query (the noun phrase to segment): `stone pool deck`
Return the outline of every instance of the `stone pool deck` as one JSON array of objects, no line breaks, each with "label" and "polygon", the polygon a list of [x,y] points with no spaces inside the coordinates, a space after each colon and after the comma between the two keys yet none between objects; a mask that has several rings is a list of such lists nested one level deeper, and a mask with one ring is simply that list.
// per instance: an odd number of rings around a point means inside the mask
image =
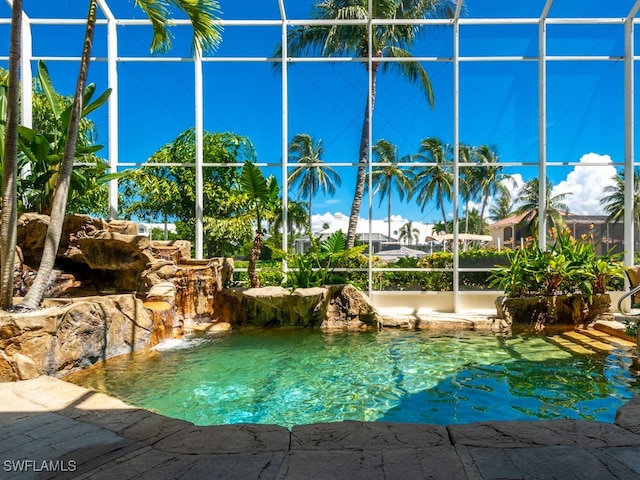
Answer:
[{"label": "stone pool deck", "polygon": [[640,395],[619,409],[615,424],[571,420],[524,422],[491,422],[443,427],[432,425],[346,422],[295,427],[290,431],[279,426],[243,425],[201,427],[129,406],[118,400],[47,376],[32,380],[0,384],[0,478],[107,479],[299,479],[303,480],[356,479],[444,479],[640,479]]}]

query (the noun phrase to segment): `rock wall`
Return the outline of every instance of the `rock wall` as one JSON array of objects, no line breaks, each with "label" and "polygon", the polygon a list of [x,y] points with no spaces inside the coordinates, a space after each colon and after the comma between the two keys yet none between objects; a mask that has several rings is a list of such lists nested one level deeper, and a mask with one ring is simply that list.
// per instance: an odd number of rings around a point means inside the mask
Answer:
[{"label": "rock wall", "polygon": [[46,302],[43,309],[26,313],[0,313],[0,381],[11,381],[34,378],[42,374],[61,377],[107,358],[149,348],[152,344],[153,321],[148,311],[143,308],[142,302],[133,295],[114,295],[108,296]]}]

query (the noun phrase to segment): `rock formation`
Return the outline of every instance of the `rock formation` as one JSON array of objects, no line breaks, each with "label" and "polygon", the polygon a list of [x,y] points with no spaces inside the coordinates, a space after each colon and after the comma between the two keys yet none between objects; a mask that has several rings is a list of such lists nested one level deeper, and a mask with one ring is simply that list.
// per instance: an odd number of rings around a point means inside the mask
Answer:
[{"label": "rock formation", "polygon": [[[106,358],[149,348],[165,339],[182,336],[186,328],[211,332],[225,332],[231,328],[279,326],[318,327],[324,331],[358,331],[377,327],[381,320],[367,297],[351,285],[335,285],[326,287],[290,290],[282,287],[267,287],[255,289],[223,288],[232,280],[233,260],[221,258],[199,261],[190,258],[191,245],[188,241],[158,242],[139,235],[137,223],[124,221],[107,222],[84,215],[71,215],[66,218],[54,273],[49,284],[43,309],[28,313],[0,314],[0,382],[31,378],[42,374],[62,376]],[[26,293],[38,266],[44,245],[44,238],[49,219],[44,215],[24,214],[19,219],[16,259],[16,297]]]},{"label": "rock formation", "polygon": [[60,377],[111,357],[149,348],[153,327],[153,321],[148,311],[142,307],[142,302],[133,295],[112,295],[110,296],[48,301],[43,309],[26,313],[0,313],[0,381],[10,381],[33,378],[43,374]]},{"label": "rock formation", "polygon": [[215,316],[218,321],[226,322],[234,326],[285,326],[308,327],[318,326],[324,331],[359,331],[376,326],[379,321],[378,314],[365,295],[351,285],[334,285],[326,287],[302,288],[292,291],[282,287],[268,287],[245,289],[226,289],[221,292],[221,300],[215,310]]}]

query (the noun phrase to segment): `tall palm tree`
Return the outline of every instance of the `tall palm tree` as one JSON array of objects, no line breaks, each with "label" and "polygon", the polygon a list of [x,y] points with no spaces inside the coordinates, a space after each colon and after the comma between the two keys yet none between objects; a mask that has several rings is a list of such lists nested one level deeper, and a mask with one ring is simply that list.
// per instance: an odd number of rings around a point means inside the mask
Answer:
[{"label": "tall palm tree", "polygon": [[493,221],[497,221],[502,219],[507,218],[513,214],[513,203],[510,192],[507,190],[500,193],[496,200],[492,205],[489,210],[489,218]]},{"label": "tall palm tree", "polygon": [[[83,98],[90,61],[97,15],[97,0],[89,0],[89,4],[83,49],[70,117],[65,148],[59,172],[59,178],[51,210],[50,222],[48,228],[41,263],[34,283],[19,306],[24,309],[36,309],[41,302],[54,265],[62,231],[79,128],[83,107]],[[217,22],[218,4],[216,0],[137,0],[136,5],[140,6],[151,22],[154,33],[151,46],[152,52],[166,52],[171,46],[171,38],[168,28],[170,21],[171,7],[176,7],[187,15],[193,28],[193,37],[192,50],[196,55],[206,50],[216,47],[220,41],[219,26]]]},{"label": "tall palm tree", "polygon": [[[517,213],[531,213],[522,221],[526,223],[526,229],[533,237],[537,236],[539,221],[539,179],[535,178],[524,184],[520,192],[520,199],[521,203],[516,212]],[[546,203],[544,207],[545,217],[545,222],[547,229],[552,228],[561,228],[565,223],[562,217],[562,212],[569,212],[569,207],[564,203],[569,194],[559,194],[552,197],[551,193],[553,185],[551,181],[547,179],[546,184]]]},{"label": "tall palm tree", "polygon": [[[618,222],[622,221],[624,217],[625,201],[625,186],[624,171],[611,177],[615,183],[604,188],[605,196],[599,201],[608,215],[608,221]],[[633,212],[632,217],[635,224],[640,226],[640,169],[634,169],[634,189]]]},{"label": "tall palm tree", "polygon": [[303,198],[308,198],[308,222],[309,232],[311,232],[312,214],[312,199],[319,192],[325,194],[335,195],[336,186],[341,186],[341,180],[339,174],[330,167],[321,165],[325,151],[320,138],[316,143],[309,134],[304,133],[295,135],[289,147],[289,160],[300,164],[287,177],[292,186],[298,184],[298,195]]},{"label": "tall palm tree", "polygon": [[392,195],[395,190],[398,194],[400,201],[404,200],[405,194],[410,197],[412,192],[413,182],[415,175],[412,170],[400,166],[397,164],[412,161],[411,155],[406,155],[399,159],[397,155],[397,146],[384,139],[379,139],[373,147],[373,152],[379,162],[387,165],[374,167],[372,171],[372,178],[373,194],[380,194],[380,206],[386,195],[388,203],[387,207],[388,229],[388,238],[391,239],[391,224],[392,202]]},{"label": "tall palm tree", "polygon": [[[430,80],[424,68],[417,62],[384,62],[374,61],[371,65],[371,83],[364,110],[364,116],[358,153],[359,163],[347,235],[347,249],[355,244],[356,230],[366,183],[366,167],[369,145],[369,136],[370,114],[373,110],[376,93],[376,80],[378,71],[394,70],[411,82],[417,85],[423,91],[430,106],[434,106],[434,96]],[[288,47],[290,55],[318,54],[324,56],[340,56],[369,57],[368,28],[364,25],[318,25],[296,27],[290,30],[288,36]],[[421,19],[453,15],[455,4],[454,0],[371,0],[372,17],[378,19]],[[419,35],[423,30],[424,25],[394,24],[375,26],[371,40],[372,50],[371,55],[375,58],[411,58],[411,49]],[[365,20],[369,18],[369,0],[317,0],[313,7],[311,15],[312,19],[329,20]],[[276,51],[277,56],[282,54],[282,45]],[[368,72],[369,63],[363,63]]]},{"label": "tall palm tree", "polygon": [[413,221],[408,221],[400,228],[399,235],[399,241],[406,240],[410,246],[411,245],[418,242],[419,238],[419,230],[413,226]]},{"label": "tall palm tree", "polygon": [[15,253],[17,240],[17,211],[18,207],[17,192],[18,127],[19,113],[19,82],[20,74],[22,15],[22,0],[14,0],[11,25],[8,87],[6,99],[6,118],[0,119],[5,122],[4,129],[4,141],[1,158],[2,162],[2,209],[0,231],[0,308],[6,310],[12,309]]},{"label": "tall palm tree", "polygon": [[417,176],[416,189],[418,192],[417,200],[423,211],[428,202],[434,199],[437,207],[441,209],[443,223],[445,226],[445,234],[447,222],[445,208],[445,201],[451,199],[453,192],[453,178],[451,157],[452,149],[450,145],[442,143],[440,139],[435,137],[429,137],[422,140],[416,158],[420,160],[432,164],[423,167],[419,170]]},{"label": "tall palm tree", "polygon": [[[480,213],[480,218],[484,218],[484,213],[490,197],[499,194],[503,194],[508,191],[505,182],[515,183],[513,179],[510,175],[502,173],[503,167],[496,165],[499,159],[496,151],[492,148],[486,145],[481,145],[474,150],[475,158],[479,165],[475,168],[476,172],[475,177],[478,183],[477,186],[478,191],[482,198]],[[480,222],[477,233],[481,235],[481,229],[484,222]]]}]

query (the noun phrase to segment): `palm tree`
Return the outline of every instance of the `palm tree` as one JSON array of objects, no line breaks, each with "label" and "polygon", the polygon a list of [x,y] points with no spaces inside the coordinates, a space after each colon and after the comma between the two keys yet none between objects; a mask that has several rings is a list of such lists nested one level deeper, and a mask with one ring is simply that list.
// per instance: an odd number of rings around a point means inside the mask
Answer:
[{"label": "palm tree", "polygon": [[413,226],[413,222],[408,220],[401,228],[399,232],[399,241],[406,240],[410,246],[415,242],[417,243],[419,240],[419,230]]},{"label": "palm tree", "polygon": [[435,137],[430,137],[422,140],[420,145],[419,152],[416,158],[432,164],[421,168],[417,175],[417,184],[416,189],[419,193],[418,194],[417,200],[423,211],[428,202],[435,198],[436,206],[441,209],[442,216],[445,227],[445,234],[447,222],[445,208],[445,201],[451,199],[453,192],[453,174],[451,170],[452,164],[450,158],[452,149],[450,145],[446,144],[442,144],[441,140]]},{"label": "palm tree", "polygon": [[312,198],[320,191],[325,194],[335,195],[336,186],[341,186],[341,180],[339,174],[329,166],[322,166],[325,151],[321,139],[314,143],[313,138],[308,134],[304,133],[295,135],[289,147],[289,160],[300,164],[287,177],[292,186],[298,183],[298,195],[303,198],[308,197],[308,226],[311,233],[312,213]]},{"label": "palm tree", "polygon": [[[306,202],[296,201],[290,201],[288,202],[287,215],[287,230],[289,234],[289,249],[292,246],[295,239],[295,234],[308,228],[307,222],[308,218],[308,210]],[[282,207],[282,202],[281,198],[274,210],[275,217],[273,218],[272,227],[274,234],[278,232],[282,229],[284,220],[284,211]]]},{"label": "palm tree", "polygon": [[17,241],[17,179],[19,100],[19,87],[21,48],[22,12],[22,0],[14,0],[13,5],[10,40],[9,72],[6,111],[6,117],[4,129],[4,141],[1,158],[2,162],[2,208],[0,232],[0,308],[7,310],[12,309],[15,253]]},{"label": "palm tree", "polygon": [[[475,167],[478,192],[482,198],[480,213],[480,218],[484,218],[484,213],[490,197],[499,193],[503,194],[508,191],[505,182],[515,183],[512,176],[502,173],[503,167],[497,165],[498,159],[498,155],[494,149],[485,145],[481,145],[475,149],[474,153],[478,163],[478,167]],[[481,235],[481,229],[484,222],[480,222],[477,233]]]},{"label": "palm tree", "polygon": [[[465,202],[465,233],[468,233],[469,229],[469,214],[468,216],[470,202],[476,197],[479,183],[476,177],[476,171],[473,166],[465,165],[459,166],[460,182],[460,195]],[[473,148],[464,144],[459,144],[459,159],[460,163],[469,163],[472,161],[473,153]]]},{"label": "palm tree", "polygon": [[[35,309],[41,302],[54,265],[62,231],[78,135],[79,125],[83,108],[83,98],[90,61],[98,7],[97,0],[89,0],[89,4],[83,49],[70,117],[64,153],[59,172],[59,178],[53,202],[41,263],[34,283],[19,306],[24,309]],[[170,11],[170,7],[177,7],[187,15],[193,28],[193,37],[192,50],[196,55],[218,45],[220,39],[217,21],[218,5],[215,0],[137,0],[136,4],[140,6],[151,22],[154,33],[151,46],[152,52],[165,52],[171,47],[171,38],[168,30]]]},{"label": "palm tree", "polygon": [[[625,186],[624,171],[611,177],[615,183],[604,188],[605,197],[600,200],[600,204],[603,206],[605,211],[608,215],[608,220],[618,223],[624,219],[625,197]],[[633,221],[636,225],[640,224],[640,169],[634,169],[634,188],[633,213],[632,215]]]},{"label": "palm tree", "polygon": [[502,219],[507,218],[513,214],[513,203],[510,192],[506,190],[501,192],[489,210],[489,218],[494,222]]},{"label": "palm tree", "polygon": [[[527,223],[526,229],[533,237],[537,236],[539,221],[539,179],[535,178],[524,184],[520,192],[520,196],[521,204],[516,211],[516,213],[531,213],[522,220]],[[569,208],[564,202],[569,194],[558,194],[554,196],[551,195],[552,187],[552,182],[547,179],[546,184],[546,203],[544,207],[545,217],[545,222],[547,229],[552,228],[557,229],[565,225],[562,216],[562,212],[568,212]]]},{"label": "palm tree", "polygon": [[275,179],[272,175],[266,180],[262,171],[248,160],[244,163],[240,177],[240,185],[243,192],[247,197],[248,201],[248,208],[253,211],[256,226],[253,247],[251,252],[247,271],[252,289],[261,286],[257,272],[257,262],[260,256],[263,236],[262,224],[266,214],[268,214],[278,202],[279,196],[279,187]]},{"label": "palm tree", "polygon": [[[318,0],[313,6],[311,17],[315,20],[365,20],[369,18],[369,7],[375,19],[420,19],[453,15],[455,4],[454,0],[374,0],[371,6],[368,0]],[[366,183],[366,164],[368,155],[370,115],[375,104],[376,86],[376,79],[378,71],[394,70],[411,82],[419,86],[424,93],[430,106],[434,106],[434,97],[430,80],[424,68],[417,62],[384,62],[374,61],[369,72],[369,62],[363,63],[371,78],[371,83],[364,110],[364,116],[358,153],[359,163],[347,234],[347,249],[354,246],[356,235],[356,230]],[[365,25],[318,25],[293,27],[288,33],[288,47],[290,55],[318,54],[324,56],[342,56],[369,57],[369,45],[368,30]],[[411,58],[411,49],[424,26],[394,24],[375,26],[371,40],[372,49],[371,56],[375,58]],[[282,45],[276,49],[276,55],[282,55]]]},{"label": "palm tree", "polygon": [[391,227],[392,195],[394,190],[398,192],[400,201],[404,201],[405,193],[409,196],[412,194],[413,182],[415,175],[412,170],[399,166],[398,163],[411,161],[412,157],[407,155],[398,160],[397,153],[397,147],[385,139],[379,139],[373,147],[373,152],[379,162],[387,165],[374,167],[372,174],[372,184],[374,189],[373,194],[380,194],[380,206],[386,195],[388,202],[387,209],[388,207],[388,238],[391,239]]}]

